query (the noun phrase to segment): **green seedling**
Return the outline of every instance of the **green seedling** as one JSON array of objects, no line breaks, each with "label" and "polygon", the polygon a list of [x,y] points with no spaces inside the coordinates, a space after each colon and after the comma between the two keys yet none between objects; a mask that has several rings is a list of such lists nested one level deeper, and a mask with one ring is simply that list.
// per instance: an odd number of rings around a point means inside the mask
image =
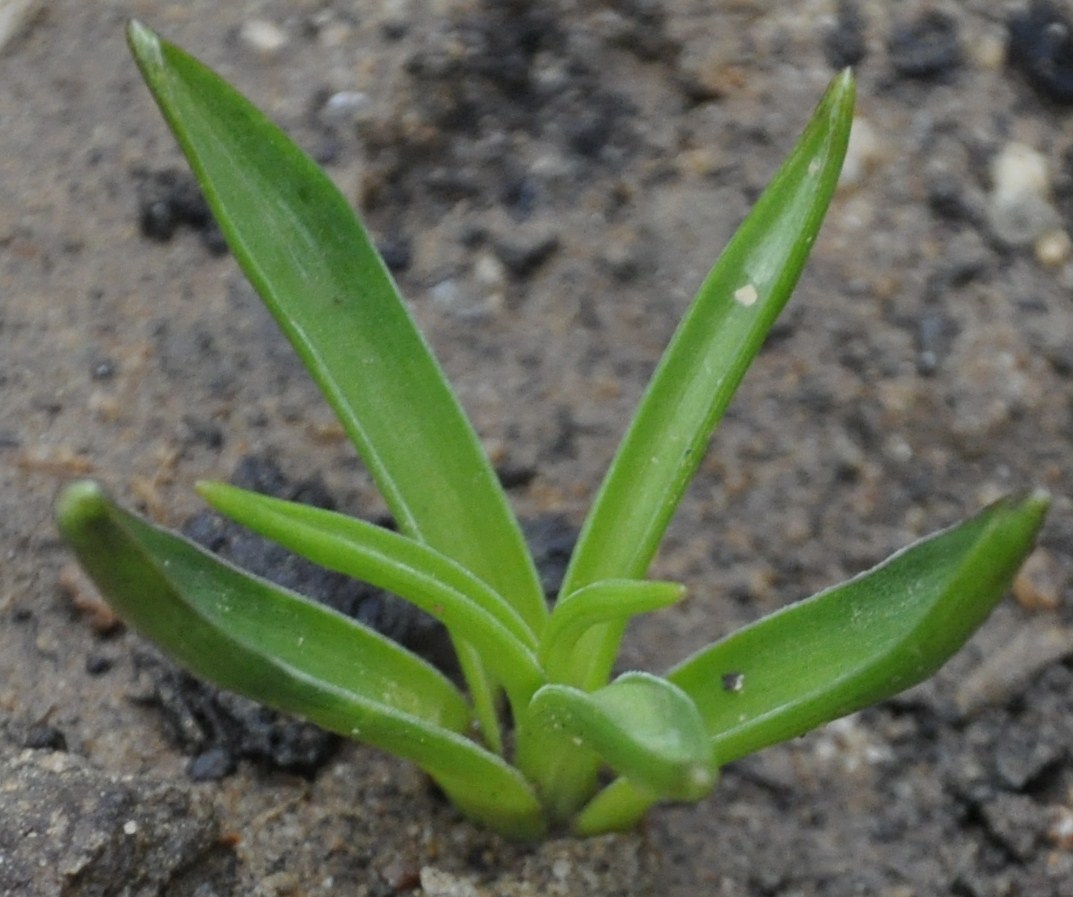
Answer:
[{"label": "green seedling", "polygon": [[627,621],[680,600],[683,587],[645,578],[666,528],[730,399],[797,280],[835,188],[851,124],[854,84],[849,71],[835,77],[798,142],[712,269],[666,350],[594,501],[554,608],[549,611],[515,517],[473,431],[360,222],[332,183],[275,125],[209,69],[136,22],[128,38],[145,80],[187,156],[238,261],[322,390],[381,490],[400,531],[215,483],[199,484],[210,506],[309,559],[397,594],[444,622],[458,653],[465,692],[423,661],[360,623],[252,576],[117,506],[91,481],[70,484],[58,501],[58,525],[117,613],[188,668],[213,682],[405,758],[424,768],[463,813],[510,837],[534,838],[565,826],[581,836],[628,828],[659,800],[696,801],[711,791],[722,765],[888,697],[928,677],[954,653],[990,612],[1033,544],[1049,501],[1043,493],[997,502],[961,524],[909,546],[876,568],[732,633],[659,676],[634,671],[611,677]]}]

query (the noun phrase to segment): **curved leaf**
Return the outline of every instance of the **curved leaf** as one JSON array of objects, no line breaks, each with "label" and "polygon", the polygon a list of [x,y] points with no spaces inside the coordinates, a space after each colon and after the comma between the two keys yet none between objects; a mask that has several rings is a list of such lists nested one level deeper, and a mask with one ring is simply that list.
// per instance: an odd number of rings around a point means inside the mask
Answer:
[{"label": "curved leaf", "polygon": [[711,749],[704,726],[696,707],[683,691],[666,681],[648,673],[625,673],[608,686],[590,693],[566,685],[550,684],[536,692],[529,709],[529,720],[536,725],[547,725],[564,731],[577,745],[589,748],[613,769],[653,796],[681,800],[697,800],[709,792],[716,781]]},{"label": "curved leaf", "polygon": [[211,506],[260,534],[322,566],[372,584],[404,598],[444,623],[453,636],[473,645],[489,668],[504,684],[520,709],[545,680],[535,657],[535,640],[519,615],[489,587],[449,559],[422,544],[378,526],[342,514],[263,495],[220,483],[200,483],[197,490]]},{"label": "curved leaf", "polygon": [[666,674],[696,702],[721,764],[787,739],[893,695],[927,678],[959,649],[1000,600],[1033,545],[1050,499],[1042,492],[1017,502],[1009,498],[995,503],[963,523],[915,543],[864,574],[768,616],[701,651]]},{"label": "curved leaf", "polygon": [[[1006,498],[964,523],[915,543],[861,576],[762,619],[703,650],[669,672],[668,677],[692,697],[702,715],[718,764],[726,763],[891,696],[927,678],[957,650],[994,607],[1030,550],[1050,500],[1039,492],[1019,503]],[[577,834],[587,836],[628,829],[657,801],[650,793],[622,777],[598,793],[578,814],[573,824]]]},{"label": "curved leaf", "polygon": [[550,681],[558,681],[558,670],[568,670],[577,642],[594,626],[608,622],[627,621],[634,616],[667,607],[682,599],[685,593],[685,586],[673,582],[638,580],[610,580],[594,583],[581,589],[567,601],[560,601],[553,610],[541,640],[539,656]]},{"label": "curved leaf", "polygon": [[57,522],[82,564],[120,616],[193,672],[221,686],[415,762],[428,772],[466,813],[498,829],[525,837],[534,836],[542,830],[542,814],[531,788],[517,771],[464,736],[471,717],[462,696],[440,673],[410,653],[357,622],[238,570],[188,541],[131,515],[108,500],[96,483],[85,481],[68,486],[57,503]]}]

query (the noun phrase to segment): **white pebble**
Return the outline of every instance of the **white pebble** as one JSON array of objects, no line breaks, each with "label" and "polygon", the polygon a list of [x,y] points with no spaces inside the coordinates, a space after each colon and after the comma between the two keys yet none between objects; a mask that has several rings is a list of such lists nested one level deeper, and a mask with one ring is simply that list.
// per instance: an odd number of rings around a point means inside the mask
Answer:
[{"label": "white pebble", "polygon": [[1065,264],[1073,253],[1073,241],[1065,230],[1060,228],[1047,231],[1035,241],[1034,250],[1036,258],[1043,266],[1055,268]]},{"label": "white pebble", "polygon": [[239,39],[245,47],[264,57],[272,57],[278,55],[288,42],[287,34],[283,29],[269,21],[261,19],[251,19],[244,22],[239,29]]},{"label": "white pebble", "polygon": [[846,153],[838,182],[841,189],[858,187],[877,166],[882,156],[882,143],[871,123],[863,117],[854,117]]},{"label": "white pebble", "polygon": [[420,871],[420,883],[427,897],[478,897],[479,893],[475,885],[470,879],[461,877],[435,867],[425,866]]},{"label": "white pebble", "polygon": [[352,90],[342,90],[331,94],[325,102],[322,109],[325,119],[332,121],[344,121],[348,119],[354,120],[371,106],[371,100],[368,94],[362,91]]},{"label": "white pebble", "polygon": [[1030,146],[1017,142],[1011,142],[1002,149],[991,163],[992,191],[988,198],[988,220],[994,235],[1002,242],[1012,247],[1032,246],[1042,235],[1060,226],[1060,216],[1051,202],[1051,181],[1046,158]]}]

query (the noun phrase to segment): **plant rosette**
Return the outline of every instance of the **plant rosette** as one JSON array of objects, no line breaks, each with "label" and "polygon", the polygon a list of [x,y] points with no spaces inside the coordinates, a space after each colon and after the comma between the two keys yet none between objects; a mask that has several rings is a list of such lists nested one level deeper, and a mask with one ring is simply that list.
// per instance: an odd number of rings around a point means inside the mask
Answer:
[{"label": "plant rosette", "polygon": [[835,77],[793,149],[708,274],[662,357],[585,520],[554,609],[549,611],[518,523],[473,430],[360,221],[327,176],[257,109],[203,64],[134,21],[127,35],[141,72],[204,190],[234,256],[319,386],[387,501],[400,531],[213,482],[198,485],[211,507],[312,561],[392,592],[444,622],[458,656],[466,689],[370,628],[241,570],[116,505],[91,480],[69,484],[57,503],[58,526],[119,616],[203,678],[414,762],[472,819],[510,837],[536,838],[557,827],[588,835],[631,827],[658,800],[697,801],[711,791],[724,764],[881,700],[928,677],[956,652],[998,602],[1033,544],[1049,501],[1044,493],[1001,500],[954,527],[924,539],[857,577],[769,615],[694,654],[661,676],[635,671],[611,675],[628,620],[676,603],[684,587],[645,578],[664,532],[731,398],[798,279],[834,192],[851,128],[855,84],[848,70]]}]

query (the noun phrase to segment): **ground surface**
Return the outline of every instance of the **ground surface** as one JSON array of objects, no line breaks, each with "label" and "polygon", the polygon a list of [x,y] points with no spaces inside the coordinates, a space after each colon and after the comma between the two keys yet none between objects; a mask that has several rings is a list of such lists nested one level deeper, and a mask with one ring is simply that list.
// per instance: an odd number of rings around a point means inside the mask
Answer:
[{"label": "ground surface", "polygon": [[[966,895],[1073,895],[1073,450],[1073,267],[1064,233],[1073,223],[1073,48],[1044,8],[1016,28],[1012,64],[1009,21],[1023,6],[977,0],[938,3],[527,1],[47,1],[0,55],[0,894],[425,895]],[[374,517],[383,507],[299,365],[182,193],[182,164],[125,51],[121,26],[134,14],[219,68],[315,154],[364,214],[499,467],[515,473],[512,498],[521,516],[576,527],[658,353],[714,256],[795,137],[833,70],[852,61],[859,75],[859,123],[850,180],[838,196],[793,303],[746,381],[675,523],[655,572],[690,585],[687,603],[633,629],[623,665],[659,669],[731,628],[870,565],[917,536],[964,517],[998,494],[1042,484],[1056,499],[1030,578],[937,679],[898,700],[726,769],[721,787],[699,806],[658,810],[637,836],[509,847],[461,822],[413,769],[362,747],[322,745],[311,734],[248,728],[249,710],[197,695],[130,632],[105,635],[49,519],[60,483],[87,472],[154,518],[177,526],[195,512],[194,479],[231,476],[244,458],[271,459],[292,484],[317,476],[342,507]],[[238,725],[244,734],[220,746],[212,733]],[[997,158],[1013,159],[999,183],[991,171]]]}]

